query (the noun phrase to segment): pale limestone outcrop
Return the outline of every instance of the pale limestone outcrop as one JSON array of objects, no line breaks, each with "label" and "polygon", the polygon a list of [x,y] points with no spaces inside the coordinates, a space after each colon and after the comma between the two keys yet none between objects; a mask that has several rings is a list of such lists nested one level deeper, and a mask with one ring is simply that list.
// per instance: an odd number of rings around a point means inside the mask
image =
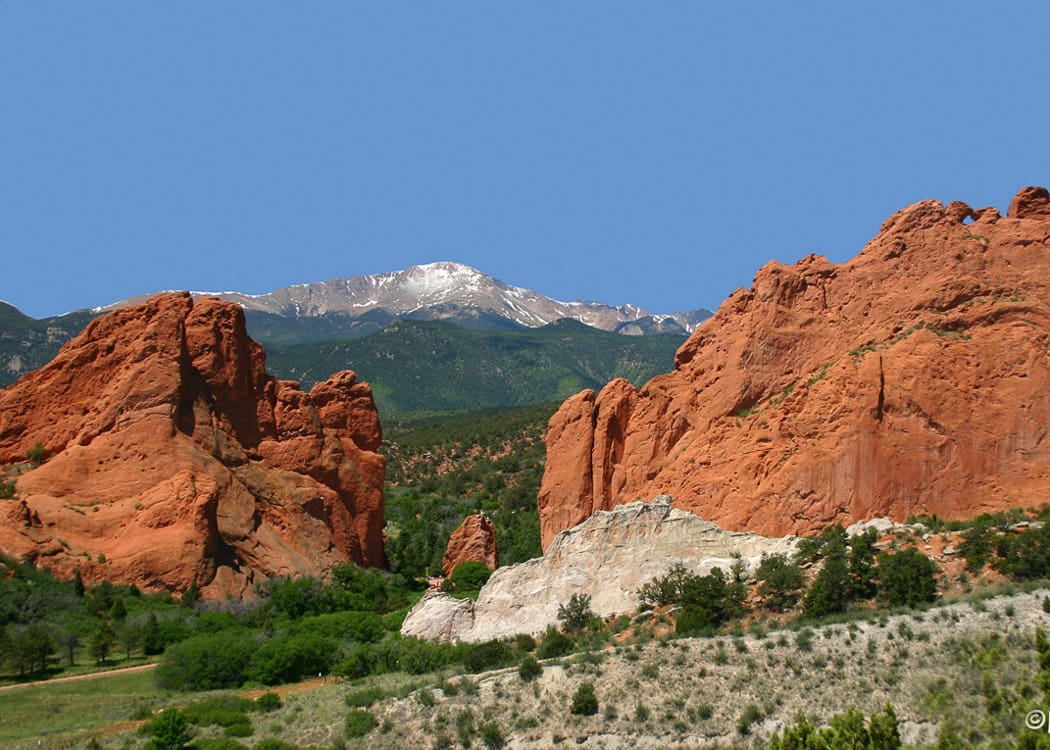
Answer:
[{"label": "pale limestone outcrop", "polygon": [[604,618],[636,610],[639,603],[637,593],[643,584],[668,572],[678,562],[697,574],[705,574],[717,566],[728,572],[737,556],[753,571],[764,554],[794,552],[797,537],[769,538],[746,532],[730,532],[691,513],[672,508],[672,498],[663,495],[650,502],[633,502],[608,511],[598,511],[581,524],[559,533],[542,557],[495,571],[473,604],[441,594],[430,594],[416,605],[403,623],[402,634],[431,639],[462,641],[481,641],[524,633],[537,634],[557,623],[557,609],[575,593],[590,595],[592,611]]}]

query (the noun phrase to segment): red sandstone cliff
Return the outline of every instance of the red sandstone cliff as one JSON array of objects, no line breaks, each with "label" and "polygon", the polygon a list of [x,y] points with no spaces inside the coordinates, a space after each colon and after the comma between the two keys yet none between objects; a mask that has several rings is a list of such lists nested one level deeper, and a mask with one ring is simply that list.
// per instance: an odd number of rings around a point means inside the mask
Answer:
[{"label": "red sandstone cliff", "polygon": [[349,560],[372,566],[384,564],[382,531],[384,460],[377,454],[381,433],[369,386],[355,381],[353,372],[338,373],[304,394],[296,383],[276,380],[265,373],[265,352],[246,333],[243,311],[236,305],[208,298],[195,301],[186,293],[158,295],[140,306],[117,311],[96,319],[48,365],[0,391],[0,466],[20,463],[37,443],[54,456],[36,469],[26,464],[17,481],[17,501],[0,502],[0,550],[67,576],[80,567],[85,579],[132,582],[149,589],[183,590],[193,578],[211,597],[245,593],[259,578],[277,575],[320,575],[335,563]]},{"label": "red sandstone cliff", "polygon": [[1015,197],[1005,218],[994,207],[974,210],[962,203],[919,202],[893,215],[856,258],[839,266],[812,254],[790,267],[771,261],[758,272],[751,290],[737,290],[678,351],[674,369],[637,390],[623,380],[611,381],[597,396],[589,390],[568,399],[551,420],[547,433],[547,461],[539,501],[544,549],[558,531],[582,521],[595,510],[667,492],[679,506],[727,528],[771,535],[813,532],[835,522],[846,523],[870,517],[927,514],[956,518],[1014,506],[1039,505],[1050,499],[1050,195],[1044,188],[1025,188]]},{"label": "red sandstone cliff", "polygon": [[470,561],[482,562],[491,570],[497,569],[497,552],[495,531],[491,520],[483,514],[474,514],[467,517],[451,535],[443,559],[442,568],[447,577],[459,564]]}]

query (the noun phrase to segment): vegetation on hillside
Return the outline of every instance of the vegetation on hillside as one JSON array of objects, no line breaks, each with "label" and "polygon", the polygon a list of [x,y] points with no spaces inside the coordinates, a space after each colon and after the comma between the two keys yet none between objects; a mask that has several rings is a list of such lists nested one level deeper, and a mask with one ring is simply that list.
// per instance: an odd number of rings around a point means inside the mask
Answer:
[{"label": "vegetation on hillside", "polygon": [[385,429],[384,452],[387,458],[387,489],[385,497],[387,528],[387,554],[391,570],[409,578],[440,574],[442,558],[450,535],[466,516],[483,510],[491,518],[496,532],[499,563],[505,566],[541,555],[538,513],[536,503],[546,451],[541,437],[558,404],[550,403],[510,409],[492,409],[455,417],[392,421]]},{"label": "vegetation on hillside", "polygon": [[433,321],[396,321],[375,335],[353,340],[268,346],[267,368],[281,377],[298,380],[306,387],[338,370],[351,369],[370,384],[384,425],[395,415],[462,412],[491,407],[528,405],[563,398],[586,388],[599,389],[615,377],[623,377],[638,385],[672,368],[674,354],[686,337],[673,335],[629,336],[594,329],[574,321],[565,320],[537,329],[506,331],[471,330],[449,323]]},{"label": "vegetation on hillside", "polygon": [[9,304],[0,302],[0,356],[0,388],[9,385],[27,372],[40,367],[50,361],[64,344],[76,335],[95,317],[93,313],[83,311],[40,319],[28,317]]}]

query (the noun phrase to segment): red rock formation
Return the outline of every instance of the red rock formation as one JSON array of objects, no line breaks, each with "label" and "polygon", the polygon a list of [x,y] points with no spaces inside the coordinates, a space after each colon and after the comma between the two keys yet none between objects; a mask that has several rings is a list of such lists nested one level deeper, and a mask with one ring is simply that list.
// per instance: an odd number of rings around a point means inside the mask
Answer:
[{"label": "red rock formation", "polygon": [[475,514],[467,517],[451,535],[442,564],[445,575],[448,576],[459,564],[470,561],[482,562],[491,570],[495,570],[498,564],[495,531],[492,523],[489,518],[482,514]]},{"label": "red rock formation", "polygon": [[265,352],[246,333],[243,311],[236,305],[207,298],[196,301],[186,293],[158,295],[141,306],[119,310],[96,319],[49,364],[0,392],[0,465],[20,463],[37,443],[54,457],[17,477],[17,501],[0,503],[0,549],[69,577],[79,567],[85,579],[132,582],[149,589],[184,590],[194,577],[208,596],[245,594],[261,578],[277,575],[321,575],[333,564],[349,560],[375,566],[384,564],[382,528],[384,461],[376,452],[382,437],[368,384],[356,383],[353,372],[341,372],[304,394],[296,383],[276,380],[265,373]]},{"label": "red rock formation", "polygon": [[539,500],[544,548],[558,531],[582,521],[596,509],[666,493],[675,496],[677,505],[725,527],[771,535],[814,532],[828,525],[879,516],[903,519],[915,513],[957,518],[1010,507],[1045,503],[1050,496],[1050,211],[1050,195],[1044,188],[1026,188],[1015,197],[1006,218],[993,208],[973,209],[962,203],[919,202],[893,215],[856,258],[840,266],[812,254],[790,267],[771,261],[759,271],[750,290],[739,290],[678,350],[674,370],[637,390],[622,380],[568,399],[552,419],[547,432],[548,457]]}]

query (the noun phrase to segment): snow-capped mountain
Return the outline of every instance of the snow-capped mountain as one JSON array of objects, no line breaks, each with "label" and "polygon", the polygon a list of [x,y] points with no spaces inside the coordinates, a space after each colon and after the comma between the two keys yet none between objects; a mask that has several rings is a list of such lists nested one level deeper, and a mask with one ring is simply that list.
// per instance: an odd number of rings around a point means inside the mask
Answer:
[{"label": "snow-capped mountain", "polygon": [[[690,333],[712,313],[706,310],[654,315],[634,305],[611,306],[598,302],[554,300],[535,291],[509,285],[466,265],[450,262],[436,262],[387,273],[365,275],[286,287],[267,294],[251,295],[238,292],[197,292],[193,294],[215,296],[238,303],[248,312],[266,313],[287,318],[312,318],[333,315],[357,317],[370,313],[384,317],[444,320],[480,328],[539,327],[568,317],[598,329],[633,334],[658,333]],[[100,308],[96,312],[133,303],[142,298],[136,298]]]}]

